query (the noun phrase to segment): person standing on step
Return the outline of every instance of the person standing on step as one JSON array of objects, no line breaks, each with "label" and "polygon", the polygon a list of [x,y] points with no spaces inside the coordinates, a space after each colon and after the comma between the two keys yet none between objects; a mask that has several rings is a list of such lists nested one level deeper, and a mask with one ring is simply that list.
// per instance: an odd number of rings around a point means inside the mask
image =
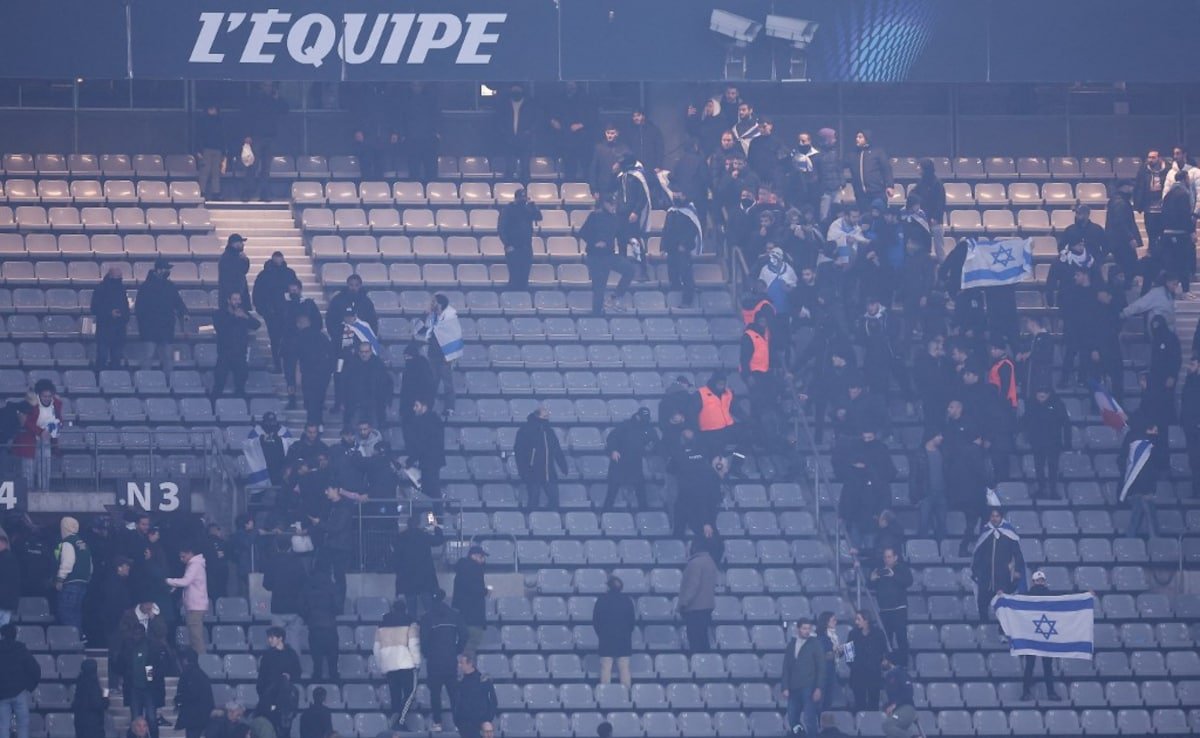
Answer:
[{"label": "person standing on step", "polygon": [[54,585],[58,591],[57,608],[57,619],[60,624],[75,627],[82,635],[82,607],[93,572],[92,551],[88,545],[79,535],[79,523],[74,517],[63,517],[60,523],[61,540],[54,552],[59,565]]},{"label": "person standing on step", "polygon": [[905,738],[910,735],[911,729],[917,717],[913,701],[913,689],[911,677],[903,664],[893,664],[891,659],[884,657],[882,666],[886,703],[884,711],[883,733],[888,738]]},{"label": "person standing on step", "polygon": [[514,455],[519,475],[528,492],[527,507],[531,510],[539,509],[541,498],[544,494],[548,509],[556,510],[559,504],[558,487],[558,474],[568,474],[568,463],[557,436],[549,422],[549,411],[542,405],[528,415],[526,423],[519,428],[515,437]]},{"label": "person standing on step", "polygon": [[174,704],[178,715],[175,726],[176,730],[184,730],[186,738],[200,738],[208,724],[215,705],[213,699],[210,679],[199,665],[197,654],[190,649],[183,649],[180,654],[181,670],[174,699]]},{"label": "person standing on step", "polygon": [[508,290],[524,290],[528,288],[533,257],[532,244],[534,225],[542,220],[542,214],[536,203],[529,201],[525,187],[515,191],[514,201],[501,208],[499,219],[498,232],[505,251],[505,259],[508,269]]},{"label": "person standing on step", "polygon": [[418,618],[431,609],[434,597],[439,588],[434,560],[433,549],[444,544],[443,530],[437,523],[436,518],[430,519],[415,511],[408,520],[405,529],[397,534],[391,545],[391,556],[395,573],[395,590],[398,596],[405,598],[408,612]]},{"label": "person standing on step", "polygon": [[274,371],[281,372],[284,337],[286,332],[288,312],[287,303],[291,285],[299,282],[296,273],[287,264],[281,251],[274,251],[256,277],[252,291],[253,308],[262,318],[266,324],[270,343]]},{"label": "person standing on step", "polygon": [[[299,384],[306,414],[306,423],[322,426],[325,401],[336,360],[333,344],[320,328],[320,321],[301,313],[296,319],[296,330],[294,342],[294,366],[299,372]],[[294,405],[294,394],[289,401],[289,409]]]},{"label": "person standing on step", "polygon": [[30,707],[33,693],[42,677],[40,666],[35,658],[17,638],[17,625],[10,623],[0,626],[0,692],[0,724],[6,737],[15,719],[15,738],[30,738]]},{"label": "person standing on step", "polygon": [[175,361],[170,346],[175,336],[175,328],[177,320],[181,323],[186,334],[188,312],[177,287],[170,279],[171,263],[162,257],[155,260],[152,270],[138,288],[134,308],[140,338],[146,345],[140,368],[149,368],[150,362],[156,355],[169,383]]},{"label": "person standing on step", "polygon": [[712,615],[715,608],[715,591],[718,575],[718,569],[706,539],[698,537],[691,543],[691,552],[683,572],[677,604],[686,626],[688,650],[692,654],[709,652],[709,628],[712,623]]},{"label": "person standing on step", "polygon": [[432,368],[443,393],[443,417],[447,418],[453,414],[456,400],[453,371],[454,364],[462,357],[464,348],[462,327],[456,309],[450,305],[449,300],[444,294],[439,293],[434,295],[423,331],[424,338],[428,343],[428,357]]},{"label": "person standing on step", "polygon": [[104,719],[109,706],[109,701],[102,690],[98,675],[98,664],[94,659],[88,658],[82,662],[79,675],[75,682],[71,705],[75,733],[73,738],[106,738]]},{"label": "person standing on step", "polygon": [[184,576],[177,578],[168,578],[165,583],[170,587],[183,589],[183,605],[190,646],[198,654],[206,654],[206,640],[204,624],[204,618],[209,609],[209,600],[207,586],[206,558],[191,543],[180,546],[179,557],[185,566]]},{"label": "person standing on step", "polygon": [[441,470],[446,465],[446,453],[443,420],[435,414],[425,400],[417,399],[413,406],[413,416],[406,423],[404,429],[405,448],[408,454],[406,465],[410,468],[415,467],[420,470],[420,491],[433,501],[434,515],[441,515],[443,494],[440,476]]},{"label": "person standing on step", "polygon": [[93,293],[90,305],[90,313],[95,321],[96,350],[95,365],[96,371],[120,368],[124,360],[124,349],[128,324],[131,313],[121,268],[117,266],[111,266]]},{"label": "person standing on step", "polygon": [[286,643],[286,634],[283,628],[271,626],[267,631],[268,650],[260,657],[256,686],[259,698],[258,713],[266,716],[275,727],[278,735],[285,736],[290,735],[290,724],[296,708],[297,699],[295,691],[302,674],[301,662],[295,650]]},{"label": "person standing on step", "polygon": [[243,297],[240,292],[233,292],[226,297],[225,308],[214,314],[213,322],[216,335],[217,353],[212,394],[214,399],[223,394],[227,379],[232,375],[234,395],[241,398],[246,396],[246,384],[249,370],[248,361],[251,333],[262,325],[258,320],[248,314],[244,308]]},{"label": "person standing on step", "polygon": [[610,576],[606,582],[607,591],[597,598],[592,613],[593,627],[597,634],[600,663],[600,685],[610,684],[614,663],[618,667],[619,683],[629,690],[632,684],[630,664],[632,653],[632,638],[637,622],[635,606],[631,597],[623,592],[623,582],[619,577]]},{"label": "person standing on step", "polygon": [[796,727],[802,726],[806,735],[816,735],[818,718],[824,698],[822,687],[825,682],[826,659],[820,643],[813,630],[813,622],[805,617],[796,623],[796,637],[788,645],[784,657],[782,671],[782,695],[787,701],[787,713],[788,725],[794,731]]},{"label": "person standing on step", "polygon": [[458,698],[457,661],[468,639],[468,631],[461,615],[446,603],[444,590],[436,589],[433,593],[433,608],[420,620],[421,650],[426,662],[427,681],[430,692],[430,717],[433,722],[430,732],[442,732],[442,693],[444,688],[449,697],[451,710],[456,706]]},{"label": "person standing on step", "polygon": [[352,356],[345,360],[342,369],[342,380],[344,384],[343,400],[345,407],[342,426],[348,428],[360,422],[369,422],[373,427],[382,428],[387,418],[386,411],[392,396],[392,376],[382,358],[377,354],[373,344],[366,341],[359,341]]},{"label": "person standing on step", "polygon": [[[402,726],[413,703],[417,684],[416,675],[421,663],[420,628],[413,620],[404,601],[396,600],[377,628],[373,648],[373,655],[380,671],[385,676],[389,690],[392,713],[390,724],[394,727]],[[324,733],[317,738],[326,738]]]},{"label": "person standing on step", "polygon": [[462,615],[468,631],[468,639],[463,652],[474,656],[483,637],[487,623],[486,604],[488,593],[485,577],[486,560],[488,555],[482,546],[472,545],[464,557],[456,563],[452,595],[452,606]]},{"label": "person standing on step", "polygon": [[465,653],[459,656],[459,667],[461,675],[458,685],[458,698],[453,710],[456,726],[462,738],[482,738],[482,726],[495,719],[498,713],[498,704],[494,685],[489,678],[477,670],[474,655]]},{"label": "person standing on step", "polygon": [[[624,310],[623,299],[633,279],[635,268],[633,263],[620,254],[620,243],[622,224],[617,215],[617,202],[614,195],[606,194],[601,197],[597,208],[590,213],[577,234],[584,245],[584,255],[592,291],[592,312],[596,315],[603,315],[606,309]],[[609,277],[614,270],[620,277],[616,290],[611,300],[605,298]]]},{"label": "person standing on step", "polygon": [[230,294],[238,293],[242,295],[242,303],[248,306],[251,302],[247,277],[250,265],[249,259],[245,252],[245,240],[240,234],[234,233],[228,237],[227,244],[218,261],[218,300],[223,305]]},{"label": "person standing on step", "polygon": [[312,690],[310,706],[301,713],[299,728],[300,734],[299,738],[327,738],[333,733],[332,722],[332,711],[325,704],[328,692],[325,687],[317,687]]},{"label": "person standing on step", "polygon": [[648,408],[640,408],[637,412],[610,431],[606,440],[606,450],[610,460],[604,510],[612,509],[616,502],[619,491],[624,487],[632,487],[635,493],[638,507],[644,510],[647,506],[644,461],[647,454],[656,448],[660,441],[658,432],[651,421],[651,414]]},{"label": "person standing on step", "polygon": [[[312,299],[302,297],[302,284],[296,279],[289,283],[283,300],[282,323],[280,342],[280,357],[288,394],[288,409],[295,409],[297,387],[300,382],[297,371],[300,355],[303,351],[302,341],[316,340],[328,346],[329,340],[321,331],[322,322],[319,310]],[[301,337],[301,332],[306,328],[315,326],[317,337],[307,334]],[[300,319],[303,315],[306,322],[302,327]],[[327,382],[321,389],[327,388]]]},{"label": "person standing on step", "polygon": [[328,565],[318,563],[305,589],[303,604],[303,619],[308,629],[310,654],[313,660],[312,673],[313,680],[339,682],[338,658],[339,652],[339,642],[337,630],[337,617],[342,614],[343,603],[339,600]]},{"label": "person standing on step", "polygon": [[884,634],[890,644],[894,643],[894,661],[898,664],[907,664],[909,647],[907,627],[908,623],[907,597],[914,580],[912,572],[908,565],[900,559],[896,548],[887,547],[882,549],[882,566],[875,569],[869,574],[868,587],[875,593]]},{"label": "person standing on step", "polygon": [[[1021,701],[1034,701],[1034,681],[1033,674],[1037,657],[1031,656],[1022,656],[1023,674]],[[1041,657],[1042,668],[1048,701],[1059,702],[1061,698],[1056,691],[1053,679],[1052,659],[1047,657]],[[1045,572],[1038,570],[1031,575],[1031,586],[1026,594],[1033,596],[1048,596],[1052,594],[1048,586]]]},{"label": "person standing on step", "polygon": [[265,201],[270,200],[270,171],[281,123],[288,112],[288,105],[281,97],[278,82],[262,82],[249,96],[242,111],[245,124],[245,134],[243,138],[243,148],[249,146],[253,153],[253,163],[246,167],[246,175],[243,187],[243,200],[249,201],[256,198]]}]

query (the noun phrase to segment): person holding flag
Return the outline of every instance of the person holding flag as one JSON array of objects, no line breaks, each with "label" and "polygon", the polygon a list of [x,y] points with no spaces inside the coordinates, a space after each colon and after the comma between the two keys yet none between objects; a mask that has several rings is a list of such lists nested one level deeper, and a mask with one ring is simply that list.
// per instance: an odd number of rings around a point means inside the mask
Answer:
[{"label": "person holding flag", "polygon": [[994,597],[999,594],[1024,591],[1025,562],[1019,544],[1020,538],[1013,526],[1005,519],[1000,508],[992,507],[982,532],[975,545],[971,573],[977,589],[977,601],[980,620],[987,621]]},{"label": "person holding flag", "polygon": [[444,398],[443,418],[448,418],[454,411],[456,396],[453,378],[453,364],[462,357],[464,351],[463,332],[457,312],[444,294],[439,293],[434,295],[424,326],[416,333],[428,342],[428,358],[436,379],[441,386]]},{"label": "person holding flag", "polygon": [[1043,572],[1035,572],[1035,585],[1028,594],[1000,594],[995,598],[994,607],[1002,629],[1009,637],[1010,653],[1025,659],[1022,701],[1032,699],[1032,674],[1034,657],[1042,657],[1048,699],[1056,701],[1060,698],[1053,687],[1050,659],[1066,658],[1092,660],[1094,652],[1094,615],[1096,595],[1089,592],[1049,596]]},{"label": "person holding flag", "polygon": [[1119,498],[1123,503],[1128,499],[1131,510],[1129,526],[1126,531],[1126,538],[1138,537],[1144,518],[1149,532],[1153,536],[1155,529],[1155,511],[1153,501],[1159,476],[1167,464],[1167,457],[1159,442],[1159,429],[1156,419],[1135,417],[1130,430],[1123,442],[1118,459],[1123,481]]},{"label": "person holding flag", "polygon": [[353,305],[343,308],[341,327],[336,336],[331,334],[331,338],[335,343],[335,347],[338,351],[338,358],[336,368],[334,413],[338,412],[346,402],[348,391],[348,383],[345,373],[350,361],[354,360],[360,344],[369,345],[371,355],[382,356],[382,348],[371,325],[365,320],[359,317]]},{"label": "person holding flag", "polygon": [[[1033,673],[1037,657],[1031,655],[1021,657],[1023,664],[1023,689],[1020,701],[1033,701]],[[1057,693],[1054,685],[1051,658],[1047,656],[1041,656],[1042,666],[1048,701],[1061,701],[1061,697]],[[1031,596],[1046,597],[1050,595],[1050,591],[1046,583],[1046,573],[1038,569],[1031,575],[1031,585],[1027,594]]]}]

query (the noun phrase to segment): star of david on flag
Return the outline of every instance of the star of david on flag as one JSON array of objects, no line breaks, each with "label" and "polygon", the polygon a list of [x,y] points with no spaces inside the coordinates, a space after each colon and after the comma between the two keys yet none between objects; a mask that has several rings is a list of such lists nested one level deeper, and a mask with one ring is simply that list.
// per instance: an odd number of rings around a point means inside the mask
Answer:
[{"label": "star of david on flag", "polygon": [[1040,596],[1015,594],[1000,594],[993,603],[998,621],[1010,640],[1010,651],[1015,655],[1092,660],[1094,648],[1094,596],[1088,593],[1048,596]]},{"label": "star of david on flag", "polygon": [[965,239],[967,251],[963,266],[961,287],[964,289],[1014,284],[1033,279],[1033,257],[1031,240],[1027,238],[998,240],[978,239]]}]

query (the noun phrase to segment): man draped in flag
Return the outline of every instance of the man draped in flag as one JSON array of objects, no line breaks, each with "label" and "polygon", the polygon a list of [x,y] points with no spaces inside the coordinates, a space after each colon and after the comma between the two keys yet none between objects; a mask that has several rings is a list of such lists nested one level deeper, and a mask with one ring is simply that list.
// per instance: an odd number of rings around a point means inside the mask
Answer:
[{"label": "man draped in flag", "polygon": [[1101,383],[1093,381],[1091,386],[1093,391],[1094,399],[1103,423],[1119,432],[1127,427],[1128,416],[1118,402],[1106,389]]},{"label": "man draped in flag", "polygon": [[1023,591],[1025,587],[1025,562],[1019,544],[1020,539],[1015,529],[1004,517],[1000,508],[993,507],[974,548],[972,567],[972,576],[977,588],[978,611],[981,621],[987,621],[993,598],[998,594]]},{"label": "man draped in flag", "polygon": [[1144,519],[1150,535],[1155,533],[1155,511],[1153,501],[1160,474],[1166,464],[1166,458],[1159,444],[1159,429],[1156,421],[1139,418],[1135,418],[1130,431],[1123,442],[1118,459],[1123,479],[1120,495],[1121,502],[1128,501],[1132,511],[1126,537],[1138,537]]},{"label": "man draped in flag", "polygon": [[382,347],[369,323],[357,316],[353,307],[347,307],[343,313],[340,337],[330,337],[336,340],[341,339],[336,345],[338,349],[338,359],[336,368],[334,413],[339,412],[345,403],[346,389],[344,371],[348,361],[354,358],[358,346],[364,343],[369,345],[373,354],[382,357]]}]

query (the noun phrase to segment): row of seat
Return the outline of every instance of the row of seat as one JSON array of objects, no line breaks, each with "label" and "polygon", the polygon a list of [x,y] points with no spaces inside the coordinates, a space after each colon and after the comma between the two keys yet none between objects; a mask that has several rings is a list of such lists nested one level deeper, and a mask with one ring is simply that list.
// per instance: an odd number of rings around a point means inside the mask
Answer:
[{"label": "row of seat", "polygon": [[427,206],[432,208],[453,207],[496,207],[513,202],[516,191],[524,187],[530,200],[545,208],[569,207],[593,207],[595,202],[589,184],[580,182],[565,182],[560,186],[554,182],[533,182],[526,185],[513,182],[500,182],[493,184],[486,182],[432,182],[425,184],[413,181],[397,181],[393,183],[382,181],[332,181],[325,184],[300,181],[291,185],[291,200],[295,206],[304,207],[328,205],[332,207],[352,206]]},{"label": "row of seat", "polygon": [[[1031,236],[1064,231],[1074,223],[1074,213],[1069,209],[1049,210],[1019,210],[1015,212],[1004,209],[992,209],[980,211],[965,209],[948,210],[947,229],[956,236],[983,235],[1014,235]],[[1091,220],[1104,227],[1106,219],[1106,212],[1098,209],[1091,212]]]},{"label": "row of seat", "polygon": [[[145,234],[104,234],[0,233],[0,255],[6,260],[15,260],[23,257],[89,261],[128,258],[152,259],[162,257],[172,260],[216,260],[224,247],[212,233],[190,235],[168,234],[153,235]],[[171,277],[178,279],[177,273],[181,265],[176,264],[177,270]]]},{"label": "row of seat", "polygon": [[1093,180],[1134,179],[1142,164],[1142,158],[1137,156],[1099,157],[1020,157],[994,156],[990,157],[893,157],[891,161],[895,178],[901,180],[915,180],[921,177],[919,162],[925,158],[931,158],[938,177],[944,180],[1010,180],[1023,179],[1039,181],[1046,180]]},{"label": "row of seat", "polygon": [[[356,207],[334,209],[326,207],[310,207],[300,211],[300,224],[307,233],[376,234],[472,234],[491,235],[497,232],[500,210],[488,208],[465,209],[449,208],[434,210],[426,208],[408,208],[401,210],[391,207],[376,207],[368,210]],[[539,235],[568,235],[579,230],[585,222],[591,211],[582,209],[568,211],[549,209],[542,211],[542,219],[533,226]],[[651,210],[648,223],[648,233],[659,234],[665,221],[665,211]]]},{"label": "row of seat", "polygon": [[0,200],[5,200],[12,205],[38,204],[49,205],[171,205],[202,205],[204,201],[198,182],[179,180],[169,182],[156,180],[134,180],[111,179],[105,181],[82,179],[68,182],[64,179],[9,179],[0,183]]},{"label": "row of seat", "polygon": [[[323,234],[312,236],[309,240],[310,253],[315,261],[349,261],[408,260],[412,259],[437,262],[486,259],[492,262],[505,259],[504,246],[497,235],[457,235],[446,237],[435,235],[401,236],[341,235]],[[583,257],[582,245],[574,236],[561,235],[557,236],[534,236],[531,247],[534,260],[556,259],[579,260]],[[662,257],[660,236],[651,236],[646,239],[649,256],[656,259]],[[714,254],[700,255],[695,261],[702,262],[714,259]]]},{"label": "row of seat", "polygon": [[[353,266],[346,263],[326,263],[321,266],[320,279],[324,285],[342,285],[351,274],[358,274],[367,287],[414,287],[449,288],[460,286],[467,288],[490,288],[507,284],[509,278],[507,264],[466,264],[428,263],[423,265],[412,263],[360,263]],[[586,265],[582,263],[553,265],[533,264],[529,277],[529,285],[536,287],[568,290],[590,288],[591,284]],[[697,287],[715,287],[727,285],[720,264],[702,263],[694,266],[694,276]],[[649,264],[650,281],[634,281],[631,287],[653,289],[661,292],[668,281],[666,264]],[[620,277],[614,272],[610,277],[610,282],[614,287]]]},{"label": "row of seat", "polygon": [[78,208],[70,206],[49,207],[28,205],[15,207],[0,206],[0,230],[75,232],[82,231],[102,233],[107,232],[190,232],[205,233],[214,230],[209,213],[204,207],[177,208],[173,207],[121,207],[111,208],[100,206]]},{"label": "row of seat", "polygon": [[198,173],[195,157],[189,154],[160,155],[156,154],[104,154],[82,153],[72,154],[44,153],[8,153],[0,157],[0,173],[7,177],[41,176],[46,177],[103,177],[123,178],[130,177],[196,179]]},{"label": "row of seat", "polygon": [[1106,206],[1109,196],[1105,183],[1093,183],[1047,182],[1040,185],[1033,182],[1012,183],[1006,186],[1000,183],[980,183],[973,186],[966,182],[946,182],[945,187],[947,208],[1003,208],[1011,206],[1015,208],[1060,208],[1084,205],[1102,208]]}]

